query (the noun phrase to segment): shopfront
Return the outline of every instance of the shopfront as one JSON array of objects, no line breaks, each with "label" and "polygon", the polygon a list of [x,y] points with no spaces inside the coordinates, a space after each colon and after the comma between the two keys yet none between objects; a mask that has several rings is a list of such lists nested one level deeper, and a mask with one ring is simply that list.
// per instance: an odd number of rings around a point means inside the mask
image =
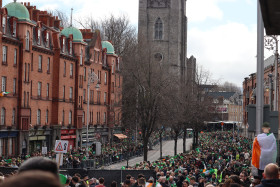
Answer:
[{"label": "shopfront", "polygon": [[11,156],[16,154],[16,139],[18,135],[18,132],[16,131],[0,131],[0,156]]},{"label": "shopfront", "polygon": [[47,147],[48,152],[49,151],[53,148],[50,147],[50,131],[39,130],[35,131],[31,130],[29,133],[29,151],[30,153],[35,152],[40,152],[42,149],[42,147]]},{"label": "shopfront", "polygon": [[74,129],[62,129],[61,132],[61,140],[67,140],[69,142],[68,145],[68,150],[71,150],[75,148],[76,136],[76,130]]}]

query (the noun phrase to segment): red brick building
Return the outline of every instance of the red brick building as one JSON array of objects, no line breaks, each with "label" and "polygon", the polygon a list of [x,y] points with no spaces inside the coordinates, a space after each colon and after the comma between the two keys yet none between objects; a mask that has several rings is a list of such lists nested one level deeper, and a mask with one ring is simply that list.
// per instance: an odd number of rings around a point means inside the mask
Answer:
[{"label": "red brick building", "polygon": [[[119,124],[121,117],[121,111],[120,107],[122,78],[119,73],[120,58],[114,52],[114,47],[110,42],[101,40],[99,31],[81,30],[72,27],[60,28],[60,20],[44,11],[37,10],[35,6],[31,6],[29,2],[23,4],[12,2],[3,7],[1,2],[1,23],[0,42],[1,50],[0,57],[2,61],[0,70],[1,84],[1,92],[11,92],[0,98],[1,123],[0,128],[0,154],[6,156],[41,150],[41,147],[48,147],[48,150],[52,150],[56,139],[69,140],[70,148],[76,148],[85,143],[85,133],[87,118],[87,88],[89,72],[94,72],[100,80],[90,84],[89,107],[89,142],[95,141],[108,142],[111,138],[114,126]],[[94,89],[98,82],[100,90]]]},{"label": "red brick building", "polygon": [[[256,85],[257,87],[256,73],[253,73],[249,75],[249,77],[244,78],[243,85],[243,116],[244,124],[248,124],[248,114],[247,105],[252,104],[256,104]],[[274,67],[275,57],[274,55],[264,60],[264,83],[263,81],[264,86],[264,105],[268,105],[270,104],[269,97],[269,87],[270,81],[269,74],[272,74],[274,77],[274,72],[275,68]],[[275,97],[274,96],[274,90],[272,94],[272,99]],[[278,64],[278,71],[280,73],[280,68]],[[278,109],[277,109],[279,112],[279,105],[278,103]],[[279,85],[277,88],[279,90]],[[278,78],[279,77],[279,73],[278,74]],[[272,101],[272,105],[273,103],[273,99]],[[279,93],[279,91],[278,90],[278,95]]]}]

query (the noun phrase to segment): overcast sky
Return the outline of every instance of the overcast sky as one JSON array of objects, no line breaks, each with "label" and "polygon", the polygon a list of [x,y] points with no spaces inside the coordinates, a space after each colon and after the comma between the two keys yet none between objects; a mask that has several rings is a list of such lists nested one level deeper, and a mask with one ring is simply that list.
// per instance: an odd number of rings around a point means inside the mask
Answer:
[{"label": "overcast sky", "polygon": [[[196,57],[198,64],[203,66],[203,68],[210,71],[214,79],[218,79],[222,82],[227,81],[232,82],[241,87],[245,77],[256,71],[256,65],[257,13],[257,0],[187,0],[187,14],[189,23],[188,26],[188,58],[192,55]],[[57,9],[61,10],[70,15],[70,9],[74,7],[74,20],[87,15],[91,15],[97,18],[101,18],[112,14],[116,15],[125,14],[129,16],[131,22],[137,27],[138,23],[138,0],[30,0],[31,4],[35,5],[42,10]],[[11,0],[3,0],[3,5],[13,1]],[[268,57],[273,52],[266,52],[264,57]]]}]

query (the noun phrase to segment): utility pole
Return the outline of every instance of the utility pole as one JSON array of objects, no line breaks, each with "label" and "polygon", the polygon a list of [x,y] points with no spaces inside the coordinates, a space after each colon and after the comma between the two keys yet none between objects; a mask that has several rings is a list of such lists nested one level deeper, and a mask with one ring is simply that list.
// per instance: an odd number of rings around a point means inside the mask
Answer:
[{"label": "utility pole", "polygon": [[261,130],[261,125],[263,122],[263,94],[264,96],[263,89],[264,67],[263,65],[264,59],[264,28],[261,11],[260,7],[260,3],[261,2],[257,1],[257,18],[258,22],[257,27],[257,78],[256,105],[256,135],[260,134]]}]

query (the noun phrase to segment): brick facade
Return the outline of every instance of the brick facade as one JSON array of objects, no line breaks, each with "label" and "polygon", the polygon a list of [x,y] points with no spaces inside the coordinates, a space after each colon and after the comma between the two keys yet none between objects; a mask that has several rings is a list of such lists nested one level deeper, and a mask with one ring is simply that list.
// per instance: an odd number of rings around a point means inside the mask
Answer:
[{"label": "brick facade", "polygon": [[[0,154],[6,156],[28,153],[41,150],[41,147],[45,146],[52,150],[56,139],[69,140],[70,148],[76,148],[85,144],[85,132],[87,121],[87,88],[89,71],[95,73],[100,80],[90,84],[89,125],[89,142],[97,141],[106,142],[111,139],[113,129],[121,121],[121,113],[120,106],[122,78],[119,71],[120,58],[115,54],[107,54],[107,49],[102,47],[99,31],[83,30],[79,31],[84,38],[80,41],[76,40],[76,33],[71,33],[67,36],[61,34],[63,30],[60,26],[60,20],[44,11],[37,10],[35,6],[25,3],[24,5],[28,10],[31,19],[19,19],[10,15],[6,7],[1,8],[0,57],[2,61],[0,67],[1,91],[11,92],[0,99],[1,124],[0,129]],[[98,91],[95,87],[97,83],[101,85]],[[16,24],[16,33],[14,36],[13,29]],[[6,26],[3,32],[3,20]]]}]

